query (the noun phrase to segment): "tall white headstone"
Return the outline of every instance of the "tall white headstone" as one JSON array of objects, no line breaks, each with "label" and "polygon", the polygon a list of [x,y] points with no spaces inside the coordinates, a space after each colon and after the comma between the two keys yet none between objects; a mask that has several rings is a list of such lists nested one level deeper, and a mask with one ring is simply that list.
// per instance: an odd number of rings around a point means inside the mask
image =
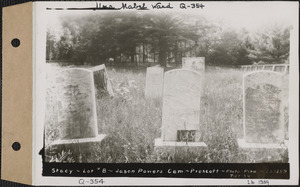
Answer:
[{"label": "tall white headstone", "polygon": [[162,67],[154,66],[155,67],[151,67],[147,68],[146,75],[146,80],[145,93],[145,97],[148,98],[158,98],[162,97],[163,93],[163,84],[164,74],[164,70]]},{"label": "tall white headstone", "polygon": [[201,75],[195,71],[180,69],[178,70],[172,70],[165,73],[164,80],[163,100],[162,125],[162,129],[161,138],[155,140],[156,146],[165,145],[177,145],[183,141],[185,146],[187,142],[191,142],[190,146],[195,142],[203,144],[196,144],[199,146],[206,146],[202,141],[201,143],[200,124],[200,110],[201,88]]}]

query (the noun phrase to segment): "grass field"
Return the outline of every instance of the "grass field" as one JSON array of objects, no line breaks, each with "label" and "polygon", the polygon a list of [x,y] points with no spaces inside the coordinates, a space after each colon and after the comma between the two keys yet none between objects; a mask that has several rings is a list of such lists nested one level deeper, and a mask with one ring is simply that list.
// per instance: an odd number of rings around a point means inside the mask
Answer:
[{"label": "grass field", "polygon": [[[158,99],[151,100],[145,99],[144,94],[146,72],[145,69],[113,68],[107,68],[115,94],[114,98],[97,98],[97,109],[99,133],[105,133],[107,136],[104,143],[100,145],[95,143],[89,147],[90,154],[85,157],[85,162],[110,163],[182,163],[241,163],[264,162],[288,162],[288,151],[260,149],[262,150],[243,150],[238,148],[237,139],[243,137],[243,114],[242,91],[242,76],[244,72],[237,69],[208,67],[205,76],[205,90],[201,102],[200,126],[203,140],[207,145],[207,149],[175,148],[169,151],[154,150],[154,139],[161,137],[160,133],[162,114],[162,100]],[[59,138],[56,112],[51,86],[47,90],[47,104],[45,132],[46,145]],[[75,154],[68,154],[73,160],[78,161],[79,155]]]}]

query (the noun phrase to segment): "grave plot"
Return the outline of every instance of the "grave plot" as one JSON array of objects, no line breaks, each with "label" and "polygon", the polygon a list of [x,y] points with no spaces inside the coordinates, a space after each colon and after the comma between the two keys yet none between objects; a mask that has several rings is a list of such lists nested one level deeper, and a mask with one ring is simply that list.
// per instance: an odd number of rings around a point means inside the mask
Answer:
[{"label": "grave plot", "polygon": [[113,90],[112,87],[108,74],[106,70],[106,68],[104,64],[97,66],[89,69],[93,72],[95,89],[96,93],[96,97],[98,98],[102,98],[104,96],[108,95],[112,97],[114,96]]},{"label": "grave plot", "polygon": [[61,152],[62,150],[66,151],[70,150],[73,154],[82,155],[78,162],[84,162],[84,158],[90,152],[88,151],[90,143],[100,143],[105,138],[106,134],[98,134],[98,130],[95,95],[94,81],[94,77],[92,72],[88,70],[76,68],[60,71],[57,75],[55,85],[56,97],[58,121],[59,135],[59,139],[51,143],[48,147],[50,152],[54,150]]},{"label": "grave plot", "polygon": [[243,116],[244,120],[243,124],[244,130],[244,138],[238,140],[239,146],[242,148],[265,148],[269,149],[276,148],[286,148],[285,131],[285,110],[288,106],[288,88],[287,77],[280,73],[269,71],[258,71],[256,72],[252,72],[244,75],[243,80]]},{"label": "grave plot", "polygon": [[201,87],[201,75],[194,71],[179,69],[181,70],[172,70],[165,73],[164,78],[163,103],[162,119],[161,138],[155,139],[155,144],[156,148],[160,147],[164,148],[165,147],[205,147],[206,145],[202,140],[200,129],[200,109]]},{"label": "grave plot", "polygon": [[163,84],[164,68],[156,66],[155,67],[151,67],[147,68],[146,75],[146,80],[145,93],[145,97],[148,98],[161,98],[163,94]]}]

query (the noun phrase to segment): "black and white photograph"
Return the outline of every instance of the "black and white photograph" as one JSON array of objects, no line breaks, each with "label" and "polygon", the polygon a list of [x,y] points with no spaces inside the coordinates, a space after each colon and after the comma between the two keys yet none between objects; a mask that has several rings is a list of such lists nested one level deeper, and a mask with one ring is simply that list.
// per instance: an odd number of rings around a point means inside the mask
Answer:
[{"label": "black and white photograph", "polygon": [[[44,20],[44,38],[40,42],[37,36],[37,48],[43,46],[43,63],[43,74],[36,73],[36,79],[43,79],[44,104],[43,124],[35,124],[41,128],[36,136],[43,137],[43,148],[39,147],[43,163],[43,176],[73,176],[89,176],[84,172],[90,172],[91,176],[96,177],[97,170],[103,172],[101,164],[105,165],[112,176],[141,177],[160,174],[164,177],[198,178],[195,173],[201,178],[258,178],[289,179],[293,149],[291,138],[297,136],[293,130],[298,125],[293,106],[293,91],[300,85],[294,85],[290,74],[298,72],[298,61],[293,61],[297,55],[299,29],[293,6],[298,4],[279,2],[147,2],[100,2],[80,3],[55,3],[43,5],[46,17],[38,19]],[[76,173],[76,166],[91,168],[94,163],[97,167]],[[63,174],[59,168],[59,164],[63,164]],[[184,169],[173,169],[181,164]],[[261,165],[263,174],[258,173]],[[241,166],[241,170],[232,169]]]}]

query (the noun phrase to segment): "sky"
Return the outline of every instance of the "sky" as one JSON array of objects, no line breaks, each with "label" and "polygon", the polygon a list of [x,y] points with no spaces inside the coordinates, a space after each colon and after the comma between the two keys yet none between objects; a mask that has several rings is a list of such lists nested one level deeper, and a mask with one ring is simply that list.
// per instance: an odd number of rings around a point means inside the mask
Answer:
[{"label": "sky", "polygon": [[[214,20],[218,20],[229,27],[236,28],[240,28],[244,27],[252,31],[260,28],[265,25],[274,23],[290,25],[294,22],[297,22],[297,18],[298,8],[295,3],[283,2],[221,2],[211,2],[206,5],[206,9],[201,13]],[[188,14],[195,14],[195,11],[191,12]]]}]

